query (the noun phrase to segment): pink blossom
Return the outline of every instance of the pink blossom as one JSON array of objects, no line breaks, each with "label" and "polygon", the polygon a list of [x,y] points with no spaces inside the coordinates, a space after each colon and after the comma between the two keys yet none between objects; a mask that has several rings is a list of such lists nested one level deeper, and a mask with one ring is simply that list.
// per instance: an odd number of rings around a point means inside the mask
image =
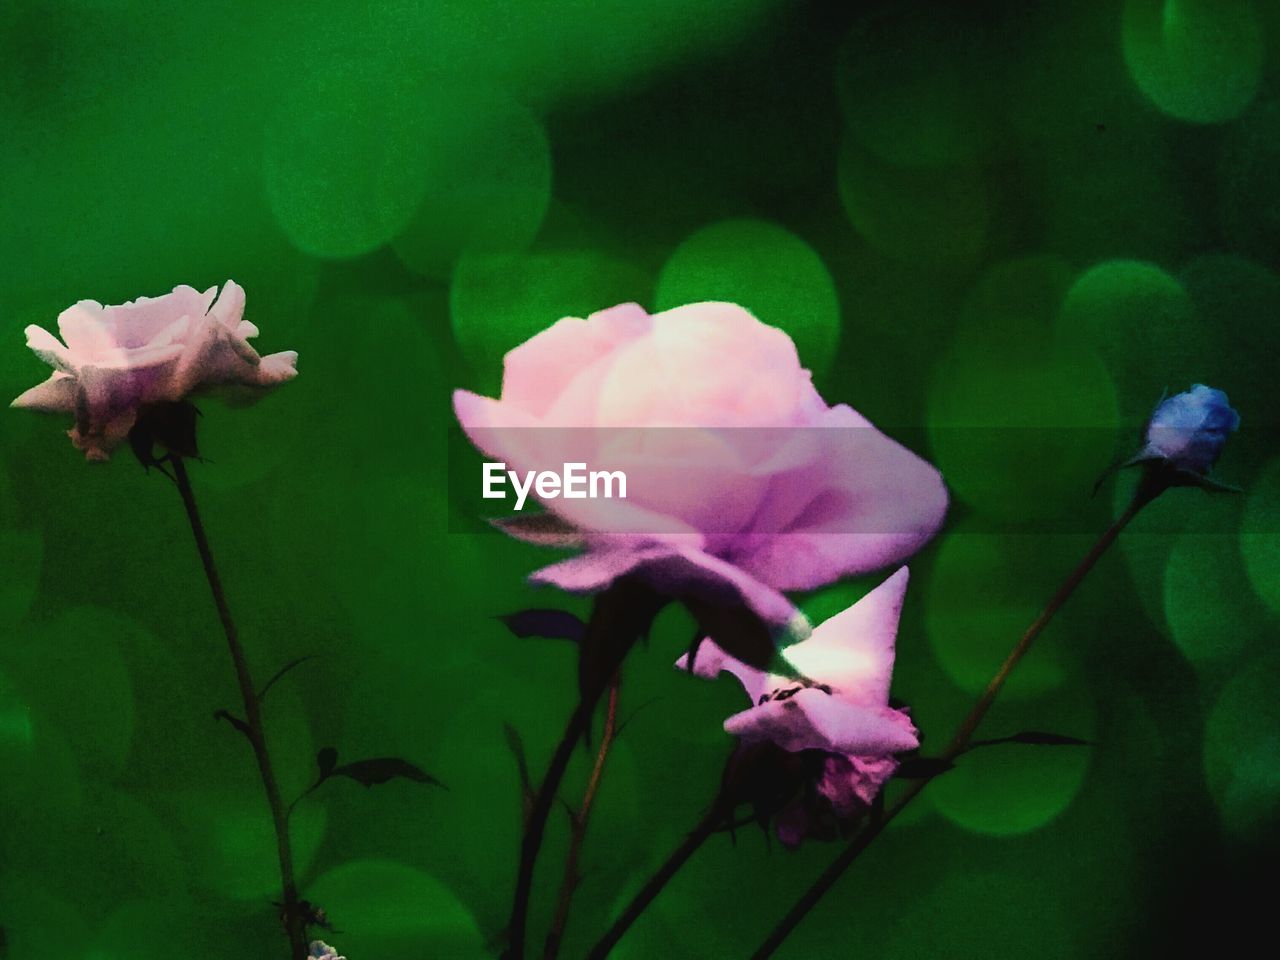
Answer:
[{"label": "pink blossom", "polygon": [[564,318],[507,354],[499,400],[457,390],[454,411],[469,437],[487,455],[521,471],[576,462],[626,471],[629,490],[627,500],[541,499],[549,515],[534,521],[518,514],[499,524],[509,533],[534,542],[581,548],[580,554],[536,572],[532,579],[576,592],[595,592],[624,575],[637,575],[670,596],[696,593],[726,604],[745,604],[771,626],[807,629],[782,591],[805,590],[900,561],[920,548],[941,526],[948,500],[938,470],[881,433],[847,405],[830,406],[819,396],[789,337],[732,303],[696,303],[651,315],[636,304],[625,304],[582,318]]},{"label": "pink blossom", "polygon": [[[783,657],[803,679],[760,671],[729,655],[708,638],[698,646],[692,672],[707,679],[729,671],[742,685],[753,706],[726,719],[725,730],[747,742],[767,741],[791,753],[817,752],[821,759],[820,771],[805,787],[805,795],[779,813],[774,825],[784,843],[794,845],[805,836],[821,834],[824,817],[846,822],[864,812],[897,769],[895,754],[919,747],[918,733],[905,711],[889,707],[889,690],[895,656],[897,627],[909,577],[905,566],[855,604],[817,627],[809,638],[788,648]],[[688,654],[677,660],[677,668],[688,670]]]},{"label": "pink blossom", "polygon": [[255,324],[242,319],[246,296],[242,288],[228,280],[218,297],[216,286],[200,292],[189,286],[178,286],[169,294],[108,307],[86,299],[63,311],[57,319],[61,340],[36,324],[26,327],[27,345],[55,370],[49,379],[18,396],[10,405],[44,412],[72,414],[76,421],[68,436],[89,460],[107,460],[112,449],[128,435],[140,408],[148,404],[179,401],[200,390],[213,387],[269,388],[295,377],[297,353],[290,351],[261,356],[247,341],[259,333]]}]

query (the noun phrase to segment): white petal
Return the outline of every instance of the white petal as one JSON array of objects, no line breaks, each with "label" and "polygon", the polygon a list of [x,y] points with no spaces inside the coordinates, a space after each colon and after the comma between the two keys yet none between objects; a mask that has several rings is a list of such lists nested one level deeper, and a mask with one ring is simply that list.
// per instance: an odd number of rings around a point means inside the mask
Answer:
[{"label": "white petal", "polygon": [[25,330],[28,347],[43,361],[56,369],[69,373],[75,373],[75,363],[67,347],[49,332],[36,325],[29,325]]}]

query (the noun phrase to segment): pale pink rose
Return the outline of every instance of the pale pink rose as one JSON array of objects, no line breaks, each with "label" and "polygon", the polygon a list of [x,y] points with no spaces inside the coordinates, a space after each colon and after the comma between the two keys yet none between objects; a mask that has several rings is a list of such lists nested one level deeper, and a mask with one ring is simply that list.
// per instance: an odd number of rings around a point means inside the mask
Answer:
[{"label": "pale pink rose", "polygon": [[74,414],[75,425],[68,435],[89,460],[106,460],[114,447],[127,437],[141,407],[154,403],[178,401],[206,388],[232,386],[261,390],[294,378],[297,353],[289,351],[262,356],[246,341],[259,333],[256,325],[242,319],[246,295],[241,287],[228,280],[219,296],[215,286],[201,293],[190,286],[179,286],[169,294],[108,307],[91,300],[80,301],[58,316],[59,339],[35,324],[26,328],[28,347],[56,370],[48,380],[24,392],[10,405],[39,411]]},{"label": "pale pink rose", "polygon": [[627,473],[628,499],[542,499],[549,516],[534,522],[518,514],[499,525],[513,535],[545,544],[581,547],[581,554],[538,571],[533,579],[576,592],[597,592],[625,574],[639,575],[669,596],[696,593],[724,603],[744,603],[773,627],[794,624],[797,612],[781,591],[806,590],[900,561],[920,548],[941,526],[948,500],[939,471],[880,432],[847,405],[828,406],[818,394],[789,337],[732,303],[690,304],[652,315],[633,303],[557,323],[506,354],[500,400],[457,390],[454,411],[471,440],[488,456],[520,471],[577,462]]},{"label": "pale pink rose", "polygon": [[[788,648],[782,655],[805,680],[760,671],[729,655],[708,638],[699,645],[694,662],[694,674],[708,679],[727,671],[738,678],[753,706],[726,719],[725,730],[747,741],[768,741],[789,752],[819,751],[824,761],[806,796],[780,813],[775,825],[783,842],[792,847],[807,835],[817,834],[824,820],[845,821],[855,817],[871,804],[897,768],[896,754],[918,748],[918,733],[905,711],[889,707],[889,691],[894,661],[898,623],[908,580],[908,569],[903,567],[854,605],[818,626],[809,638]],[[688,653],[675,666],[688,670]]]}]

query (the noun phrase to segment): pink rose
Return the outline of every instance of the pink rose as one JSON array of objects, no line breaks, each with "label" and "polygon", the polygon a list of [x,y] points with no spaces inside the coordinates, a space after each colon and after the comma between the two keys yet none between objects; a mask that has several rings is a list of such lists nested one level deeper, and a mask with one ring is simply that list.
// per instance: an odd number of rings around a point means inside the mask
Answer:
[{"label": "pink rose", "polygon": [[627,473],[627,500],[541,498],[547,516],[514,515],[498,524],[513,535],[536,542],[582,548],[581,554],[538,571],[532,579],[577,592],[598,592],[623,575],[638,575],[667,596],[694,594],[725,604],[745,604],[771,627],[803,627],[782,591],[809,589],[897,562],[919,549],[940,528],[948,498],[938,470],[881,433],[847,405],[828,406],[817,393],[789,337],[732,303],[695,303],[653,315],[631,303],[581,318],[564,318],[507,354],[500,400],[457,390],[454,409],[466,434],[485,454],[519,471],[577,462]]},{"label": "pink rose", "polygon": [[[788,648],[783,655],[805,681],[758,670],[729,655],[709,638],[699,645],[694,662],[694,674],[709,679],[728,671],[740,681],[752,706],[726,719],[724,728],[745,741],[767,741],[792,754],[814,751],[822,759],[812,783],[805,784],[799,799],[779,813],[776,827],[783,842],[792,847],[806,836],[827,836],[824,824],[850,822],[869,806],[898,767],[895,754],[919,747],[918,733],[905,711],[888,706],[898,625],[909,575],[905,566],[851,607],[818,626],[809,638]],[[688,670],[688,654],[675,664],[680,669]]]},{"label": "pink rose", "polygon": [[242,319],[246,295],[241,287],[229,280],[215,302],[216,286],[202,292],[181,285],[165,296],[138,299],[118,306],[104,306],[92,300],[79,301],[57,317],[61,341],[36,324],[26,328],[28,347],[56,370],[48,380],[24,392],[10,405],[45,412],[74,414],[75,425],[68,435],[89,460],[107,460],[112,449],[127,436],[142,405],[180,400],[201,389],[216,386],[270,387],[295,377],[297,353],[289,351],[262,356],[246,341],[259,333],[256,325]]}]

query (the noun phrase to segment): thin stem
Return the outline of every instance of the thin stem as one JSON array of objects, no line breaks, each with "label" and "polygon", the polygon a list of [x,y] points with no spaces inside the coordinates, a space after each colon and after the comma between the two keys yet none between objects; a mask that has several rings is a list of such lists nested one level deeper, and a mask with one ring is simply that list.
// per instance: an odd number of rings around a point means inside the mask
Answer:
[{"label": "thin stem", "polygon": [[167,460],[172,466],[174,479],[182,498],[232,658],[243,703],[248,734],[273,820],[281,878],[285,927],[289,941],[292,960],[305,960],[308,952],[304,924],[294,874],[286,811],[274,773],[265,736],[260,700],[223,589],[199,513],[183,458],[172,454]]},{"label": "thin stem", "polygon": [[574,751],[590,727],[594,711],[610,679],[619,668],[638,635],[627,621],[629,592],[619,584],[598,596],[580,651],[580,661],[590,650],[607,659],[597,674],[604,679],[586,681],[581,685],[579,702],[568,722],[550,762],[547,772],[530,809],[525,827],[510,919],[507,928],[508,944],[502,960],[523,960],[530,897],[532,892],[534,871],[552,806]]},{"label": "thin stem", "polygon": [[[1125,512],[1108,527],[1078,565],[1074,568],[1037,618],[1027,629],[962,722],[941,758],[950,762],[963,753],[1012,671],[1030,648],[1032,643],[1074,592],[1121,532],[1143,507],[1159,494],[1160,490],[1143,484]],[[750,960],[765,960],[771,956],[849,867],[886,827],[928,785],[929,779],[914,780],[880,818],[870,821],[800,898],[752,956]]]},{"label": "thin stem", "polygon": [[666,861],[646,883],[587,955],[587,960],[604,960],[638,918],[691,857],[714,832],[723,818],[723,812],[717,804],[686,837]]},{"label": "thin stem", "polygon": [[617,715],[621,678],[620,672],[615,672],[610,685],[605,722],[600,744],[581,804],[572,817],[570,846],[568,852],[555,915],[545,943],[543,960],[555,960],[561,946],[574,894],[581,879],[579,866],[593,803],[601,781],[605,762],[617,732]]}]

